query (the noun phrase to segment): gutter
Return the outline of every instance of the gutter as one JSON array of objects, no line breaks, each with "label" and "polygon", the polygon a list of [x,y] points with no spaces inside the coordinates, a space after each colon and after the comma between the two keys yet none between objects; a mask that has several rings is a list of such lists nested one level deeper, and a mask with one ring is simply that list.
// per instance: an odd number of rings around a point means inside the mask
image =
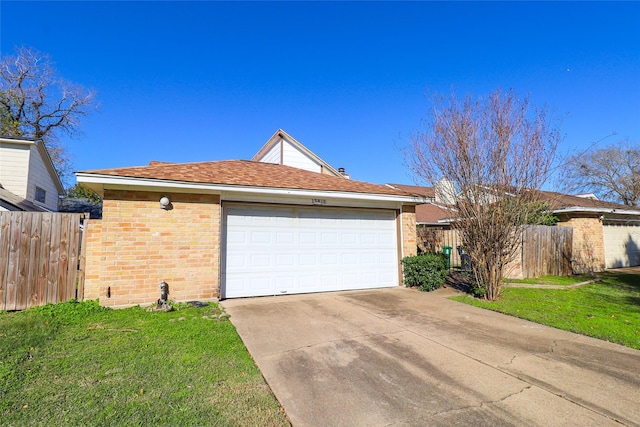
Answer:
[{"label": "gutter", "polygon": [[608,214],[631,215],[635,215],[640,216],[640,210],[620,209],[610,208],[606,208],[574,207],[566,208],[554,210],[553,213],[559,214],[566,213],[585,213]]}]

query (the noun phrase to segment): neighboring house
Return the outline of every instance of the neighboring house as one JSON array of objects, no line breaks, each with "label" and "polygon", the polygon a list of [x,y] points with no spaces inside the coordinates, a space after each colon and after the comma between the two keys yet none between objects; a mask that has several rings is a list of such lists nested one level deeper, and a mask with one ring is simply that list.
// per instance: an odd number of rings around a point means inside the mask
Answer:
[{"label": "neighboring house", "polygon": [[102,202],[95,202],[85,198],[76,198],[64,197],[59,200],[58,209],[59,212],[77,213],[88,213],[90,219],[101,219],[102,215]]},{"label": "neighboring house", "polygon": [[[330,172],[326,164],[318,171],[314,172],[281,164],[257,161],[218,161],[178,164],[155,162],[147,166],[77,172],[78,181],[103,197],[102,220],[90,222],[87,240],[85,298],[100,298],[101,305],[124,306],[154,302],[158,299],[160,281],[169,283],[171,300],[182,301],[389,287],[401,285],[401,258],[416,253],[415,198],[405,192],[384,186],[349,180]],[[296,140],[279,131],[282,142],[281,149]]]},{"label": "neighboring house", "polygon": [[32,140],[9,137],[0,137],[0,210],[23,211],[57,211],[59,195],[64,191],[63,187],[44,144],[41,140]]},{"label": "neighboring house", "polygon": [[427,226],[431,228],[446,229],[450,229],[450,225],[457,215],[457,211],[454,198],[450,195],[452,192],[449,182],[443,180],[432,187],[428,187],[399,184],[385,184],[389,187],[404,191],[417,197],[423,202],[416,206],[416,223],[418,227],[423,227]]},{"label": "neighboring house", "polygon": [[578,271],[588,271],[599,270],[603,268],[614,268],[640,266],[640,208],[600,201],[592,195],[580,196],[574,196],[551,192],[540,191],[540,199],[547,202],[555,214],[560,219],[559,226],[569,226],[573,227],[574,268]]},{"label": "neighboring house", "polygon": [[278,129],[274,134],[256,154],[252,159],[252,161],[285,165],[323,174],[341,177],[350,178],[345,173],[344,168],[335,169],[291,136],[281,129]]},{"label": "neighboring house", "polygon": [[[576,272],[597,271],[607,268],[627,267],[640,265],[640,208],[600,201],[594,194],[573,195],[538,190],[537,199],[546,202],[555,215],[559,218],[558,226],[569,226],[573,228],[573,267]],[[451,222],[455,220],[456,214],[455,205],[439,202],[437,187],[422,187],[388,184],[393,187],[414,194],[423,196],[426,203],[416,206],[416,222],[419,227],[428,227],[432,229],[448,229]]]}]

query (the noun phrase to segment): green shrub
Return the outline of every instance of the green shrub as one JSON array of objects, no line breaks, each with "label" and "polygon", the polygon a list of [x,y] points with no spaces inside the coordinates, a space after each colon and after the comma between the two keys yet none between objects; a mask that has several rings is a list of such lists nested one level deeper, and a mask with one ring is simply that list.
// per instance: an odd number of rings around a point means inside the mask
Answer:
[{"label": "green shrub", "polygon": [[446,256],[441,253],[426,253],[419,255],[402,258],[404,281],[405,286],[410,287],[418,286],[423,291],[432,291],[442,286],[445,282],[448,271],[446,267]]}]

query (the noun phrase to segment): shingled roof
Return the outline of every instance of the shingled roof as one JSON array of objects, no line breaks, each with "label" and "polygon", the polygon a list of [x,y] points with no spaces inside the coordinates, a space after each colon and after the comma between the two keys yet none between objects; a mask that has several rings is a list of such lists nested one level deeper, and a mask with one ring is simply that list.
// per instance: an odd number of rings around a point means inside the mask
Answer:
[{"label": "shingled roof", "polygon": [[[630,213],[637,210],[640,215],[640,207],[633,207],[586,197],[571,195],[548,191],[534,190],[537,199],[547,203],[552,211],[571,210],[577,211],[584,210],[607,210],[626,211]],[[448,205],[427,201],[427,203],[423,203],[416,206],[416,222],[419,224],[436,224],[440,221],[456,217],[457,211],[455,205]],[[435,192],[433,187],[427,187],[397,184],[387,184],[388,186],[405,191],[413,195],[427,199],[435,197]]]},{"label": "shingled roof", "polygon": [[179,182],[271,188],[345,192],[402,196],[411,196],[411,194],[382,185],[378,185],[321,174],[283,165],[241,160],[183,163],[170,163],[152,162],[146,166],[129,167],[97,170],[81,171],[79,175],[96,175],[175,182]]},{"label": "shingled roof", "polygon": [[410,185],[390,183],[386,185],[413,195],[427,199],[435,199],[435,187],[429,187]]},{"label": "shingled roof", "polygon": [[539,191],[539,199],[548,203],[552,210],[556,210],[572,208],[585,208],[608,209],[638,210],[640,213],[640,207],[634,207],[588,198],[547,191]]},{"label": "shingled roof", "polygon": [[416,222],[419,224],[438,224],[440,220],[444,220],[457,217],[458,213],[457,209],[453,206],[433,203],[424,203],[416,206]]}]

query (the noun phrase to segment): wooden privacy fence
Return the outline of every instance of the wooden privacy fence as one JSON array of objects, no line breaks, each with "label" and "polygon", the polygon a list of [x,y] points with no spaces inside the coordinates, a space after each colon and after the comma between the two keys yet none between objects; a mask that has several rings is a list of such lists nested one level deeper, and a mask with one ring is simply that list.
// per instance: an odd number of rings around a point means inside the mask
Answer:
[{"label": "wooden privacy fence", "polygon": [[62,302],[74,298],[82,299],[84,287],[84,249],[82,227],[82,221],[86,223],[85,214],[37,212],[4,212],[0,213],[0,310],[20,310],[48,303]]},{"label": "wooden privacy fence", "polygon": [[524,278],[538,277],[545,275],[549,275],[566,276],[572,274],[571,262],[572,256],[573,232],[573,228],[569,227],[547,226],[526,226],[522,238],[522,273]]},{"label": "wooden privacy fence", "polygon": [[[523,230],[521,247],[511,266],[515,265],[520,274],[515,275],[525,278],[536,277],[544,275],[572,275],[571,261],[572,255],[572,243],[573,229],[569,227],[547,226],[535,226],[529,225]],[[421,250],[432,252],[443,252],[443,246],[452,246],[451,260],[450,264],[451,268],[457,268],[463,264],[460,250],[458,248],[462,246],[462,238],[461,231],[448,229],[418,228],[419,246]]]}]

